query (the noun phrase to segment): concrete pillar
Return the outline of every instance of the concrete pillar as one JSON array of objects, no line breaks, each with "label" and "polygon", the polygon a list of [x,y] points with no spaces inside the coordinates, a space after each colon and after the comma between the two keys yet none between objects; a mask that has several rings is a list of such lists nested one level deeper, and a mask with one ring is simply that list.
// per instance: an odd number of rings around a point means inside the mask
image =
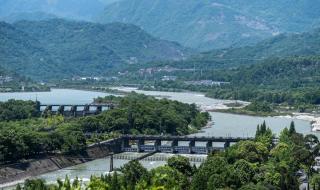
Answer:
[{"label": "concrete pillar", "polygon": [[113,154],[111,154],[110,159],[110,168],[109,172],[112,172],[113,170]]},{"label": "concrete pillar", "polygon": [[64,111],[65,109],[64,105],[60,105],[62,106],[59,106],[57,113],[58,114],[64,115]]},{"label": "concrete pillar", "polygon": [[193,140],[189,142],[189,153],[192,154],[193,152],[192,148],[195,147],[195,140]]},{"label": "concrete pillar", "polygon": [[154,144],[155,150],[155,151],[160,152],[161,140],[156,140]]},{"label": "concrete pillar", "polygon": [[97,106],[96,113],[96,114],[100,114],[102,111],[102,106]]},{"label": "concrete pillar", "polygon": [[69,115],[76,117],[77,115],[77,106],[75,105],[73,106],[72,106],[70,110],[71,114]]},{"label": "concrete pillar", "polygon": [[212,150],[213,142],[212,141],[208,141],[206,144],[207,153],[210,153]]},{"label": "concrete pillar", "polygon": [[48,105],[46,108],[46,110],[52,112],[52,105]]},{"label": "concrete pillar", "polygon": [[41,105],[39,101],[36,101],[36,106],[35,104],[36,109],[40,115],[41,108]]},{"label": "concrete pillar", "polygon": [[230,147],[230,142],[226,141],[228,142],[225,142],[224,147],[226,149]]},{"label": "concrete pillar", "polygon": [[83,116],[87,115],[87,114],[90,110],[90,105],[85,105],[84,108],[83,112]]},{"label": "concrete pillar", "polygon": [[129,146],[129,140],[125,138],[122,139],[121,148],[123,152],[124,150],[124,148],[128,148]]},{"label": "concrete pillar", "polygon": [[52,107],[53,106],[50,105],[46,106],[45,111],[44,109],[43,115],[46,117],[50,114],[52,113]]},{"label": "concrete pillar", "polygon": [[178,146],[178,140],[173,140],[171,144],[172,153],[175,153],[176,152],[175,147]]},{"label": "concrete pillar", "polygon": [[141,139],[137,140],[138,153],[139,152],[143,152],[143,151],[141,147],[141,146],[145,144],[145,143],[144,139]]}]

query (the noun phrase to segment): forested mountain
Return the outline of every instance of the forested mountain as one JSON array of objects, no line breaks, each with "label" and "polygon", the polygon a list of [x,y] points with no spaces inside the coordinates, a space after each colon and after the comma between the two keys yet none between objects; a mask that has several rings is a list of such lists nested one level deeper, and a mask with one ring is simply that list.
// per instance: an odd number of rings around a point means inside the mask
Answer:
[{"label": "forested mountain", "polygon": [[232,70],[222,70],[216,73],[215,77],[231,82],[230,85],[223,88],[215,88],[209,93],[212,97],[221,98],[237,98],[251,101],[255,100],[262,101],[266,101],[274,103],[286,103],[299,105],[306,104],[320,104],[320,90],[319,86],[320,78],[320,56],[312,56],[310,57],[303,57],[281,58],[269,59],[260,64],[251,65],[250,67],[242,67]]},{"label": "forested mountain", "polygon": [[47,86],[40,84],[36,83],[28,78],[22,76],[17,74],[17,73],[7,70],[1,67],[0,68],[0,92],[10,92],[29,91],[40,91],[49,90]]},{"label": "forested mountain", "polygon": [[253,85],[276,86],[280,88],[292,87],[294,88],[300,86],[316,86],[320,81],[320,57],[316,56],[317,57],[302,57],[282,58],[266,59],[263,63],[250,66],[251,67],[242,67],[238,69],[233,70],[230,74],[231,78],[230,82],[234,84],[241,85]]},{"label": "forested mountain", "polygon": [[41,46],[40,42],[21,31],[17,29],[11,25],[0,21],[0,62],[1,66],[14,71],[21,74],[26,74],[29,76],[36,76],[34,77],[46,76],[52,73],[53,77],[55,74],[58,70],[56,68],[52,63],[49,53]]},{"label": "forested mountain", "polygon": [[194,64],[201,68],[218,67],[232,67],[241,65],[245,65],[255,63],[262,61],[267,58],[276,57],[306,56],[313,55],[320,55],[320,29],[316,29],[312,31],[299,34],[282,34],[272,38],[260,42],[255,45],[236,48],[234,47],[223,49],[210,51],[194,56],[188,60],[184,61],[182,64],[193,68]]},{"label": "forested mountain", "polygon": [[290,0],[264,0],[260,1],[250,0],[175,0],[123,0],[106,7],[103,14],[97,20],[106,23],[116,21],[130,23],[140,26],[148,32],[156,36],[173,41],[177,41],[183,45],[204,50],[223,48],[231,46],[241,46],[250,44],[283,32],[301,32],[312,28],[320,23],[319,0],[312,1]]},{"label": "forested mountain", "polygon": [[28,76],[39,79],[45,79],[59,77],[71,77],[77,75],[95,75],[104,74],[129,64],[133,64],[137,62],[147,62],[153,60],[177,60],[185,57],[190,51],[175,43],[160,40],[151,36],[136,26],[125,24],[115,23],[106,25],[83,22],[78,22],[55,19],[54,20],[34,22],[28,21],[23,21],[10,25],[5,23],[1,23],[0,28],[0,37],[1,41],[0,52],[2,56],[0,57],[1,65]]},{"label": "forested mountain", "polygon": [[311,1],[305,0],[249,0],[210,0],[219,3],[228,5],[234,9],[238,10],[242,13],[253,17],[257,17],[262,19],[266,22],[279,29],[280,32],[301,32],[310,30],[314,27],[319,26],[320,22],[320,0],[315,0]]},{"label": "forested mountain", "polygon": [[64,18],[80,20],[91,20],[98,14],[103,11],[105,4],[109,2],[115,2],[112,0],[69,0],[0,0],[0,18],[3,17],[2,20],[13,14],[21,14],[21,13],[25,14],[29,13],[33,14],[34,13],[41,12],[47,14],[52,14]]},{"label": "forested mountain", "polygon": [[177,0],[173,1],[169,0],[124,0],[106,7],[103,15],[99,17],[98,21],[106,23],[115,21],[135,24],[141,27],[150,33],[161,38],[176,41],[186,46],[197,48],[203,50],[216,48],[227,47],[235,43],[246,44],[260,40],[277,32],[277,31],[262,20],[258,20],[253,17],[248,17],[237,10],[224,5],[219,4],[208,1],[188,0]]}]

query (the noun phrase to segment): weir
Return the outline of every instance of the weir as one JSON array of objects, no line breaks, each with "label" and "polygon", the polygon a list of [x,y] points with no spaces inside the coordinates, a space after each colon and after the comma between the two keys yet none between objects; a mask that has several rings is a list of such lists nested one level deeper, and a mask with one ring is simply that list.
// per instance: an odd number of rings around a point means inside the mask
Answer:
[{"label": "weir", "polygon": [[[214,151],[220,151],[230,147],[231,143],[235,143],[240,141],[249,140],[253,140],[253,138],[243,138],[221,137],[211,137],[205,136],[201,137],[197,136],[157,136],[135,135],[125,135],[120,138],[121,144],[121,152],[155,152],[172,153],[195,154],[207,154]],[[221,143],[225,145],[221,147],[213,147],[213,143]],[[205,146],[196,146],[196,142],[201,142],[205,144]],[[163,140],[172,143],[162,145]],[[179,145],[179,142],[184,142],[188,145]]]},{"label": "weir", "polygon": [[69,117],[76,117],[101,114],[99,113],[112,109],[114,109],[117,105],[110,103],[106,104],[96,104],[76,105],[43,105],[39,104],[37,107],[38,110],[43,116],[52,114],[55,115],[61,115]]}]

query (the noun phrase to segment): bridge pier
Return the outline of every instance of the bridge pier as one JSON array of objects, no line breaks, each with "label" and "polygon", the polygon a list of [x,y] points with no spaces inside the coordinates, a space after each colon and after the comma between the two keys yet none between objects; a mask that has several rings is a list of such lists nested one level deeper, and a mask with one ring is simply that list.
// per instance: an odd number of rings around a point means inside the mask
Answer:
[{"label": "bridge pier", "polygon": [[122,139],[121,147],[122,151],[126,148],[130,147],[129,146],[129,139],[123,138],[125,139]]},{"label": "bridge pier", "polygon": [[52,113],[52,105],[48,105],[48,107],[47,105],[43,113],[45,117],[48,116],[49,113]]},{"label": "bridge pier", "polygon": [[162,140],[156,140],[154,144],[155,150],[155,151],[159,152],[160,151],[161,141]]},{"label": "bridge pier", "polygon": [[102,106],[97,106],[96,110],[96,114],[100,114],[102,111]]},{"label": "bridge pier", "polygon": [[73,105],[70,110],[72,116],[75,117],[77,116],[77,106],[75,105]]},{"label": "bridge pier", "polygon": [[189,143],[189,152],[190,154],[194,153],[192,149],[193,149],[194,146],[195,148],[195,140],[191,140]]},{"label": "bridge pier", "polygon": [[207,154],[211,152],[212,151],[213,143],[212,141],[208,141],[206,144],[206,146]]},{"label": "bridge pier", "polygon": [[87,112],[88,114],[90,110],[90,106],[89,105],[85,105],[84,108],[83,112],[83,116],[87,115]]},{"label": "bridge pier", "polygon": [[62,106],[59,106],[58,111],[57,109],[58,114],[64,115],[65,108],[62,104]]},{"label": "bridge pier", "polygon": [[142,148],[140,147],[145,144],[145,143],[144,139],[140,139],[138,140],[137,141],[137,152],[143,152]]},{"label": "bridge pier", "polygon": [[171,149],[172,153],[175,153],[176,152],[175,147],[179,146],[178,145],[178,140],[174,140],[176,139],[172,140],[171,147],[172,151]]},{"label": "bridge pier", "polygon": [[228,140],[226,143],[225,141],[224,148],[225,149],[226,149],[230,147],[230,142]]},{"label": "bridge pier", "polygon": [[114,163],[113,153],[111,153],[110,158],[110,165],[109,172],[113,172],[114,168],[114,166],[113,161]]}]

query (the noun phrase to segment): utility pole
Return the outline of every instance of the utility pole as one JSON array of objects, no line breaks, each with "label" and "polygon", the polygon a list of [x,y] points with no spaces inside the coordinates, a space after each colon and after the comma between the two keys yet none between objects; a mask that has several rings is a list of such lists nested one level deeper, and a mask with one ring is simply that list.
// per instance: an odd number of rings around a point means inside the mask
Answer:
[{"label": "utility pole", "polygon": [[110,167],[109,172],[113,172],[113,153],[111,153],[110,160]]}]

